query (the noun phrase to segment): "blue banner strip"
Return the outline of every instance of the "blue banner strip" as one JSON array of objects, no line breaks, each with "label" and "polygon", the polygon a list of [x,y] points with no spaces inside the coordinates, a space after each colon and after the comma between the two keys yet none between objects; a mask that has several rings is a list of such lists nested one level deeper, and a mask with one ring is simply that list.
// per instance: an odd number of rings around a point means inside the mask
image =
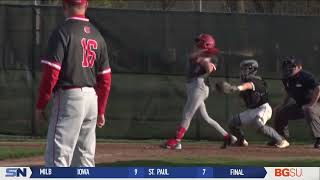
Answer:
[{"label": "blue banner strip", "polygon": [[214,170],[214,174],[213,178],[263,178],[266,176],[267,172],[264,167],[215,167]]},{"label": "blue banner strip", "polygon": [[31,167],[32,173],[31,178],[265,178],[267,171],[262,167],[103,167],[85,168],[87,167],[77,168],[72,167],[70,168],[65,168]]}]

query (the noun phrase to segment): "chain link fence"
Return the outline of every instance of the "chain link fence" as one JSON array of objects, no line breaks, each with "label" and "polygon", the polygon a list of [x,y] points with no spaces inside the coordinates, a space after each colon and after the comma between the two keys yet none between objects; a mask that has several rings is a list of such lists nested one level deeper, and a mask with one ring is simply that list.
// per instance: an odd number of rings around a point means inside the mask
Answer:
[{"label": "chain link fence", "polygon": [[[224,51],[219,58],[218,71],[213,81],[223,78],[236,83],[238,79],[240,61],[247,58],[256,58],[260,64],[260,73],[268,81],[271,97],[271,105],[277,104],[283,95],[280,79],[279,64],[282,56],[289,55],[295,55],[301,58],[305,64],[304,67],[319,77],[320,73],[319,51],[320,27],[317,16],[296,16],[249,14],[211,13],[167,11],[123,10],[114,9],[92,8],[87,12],[91,22],[100,30],[108,45],[110,61],[113,72],[113,80],[107,113],[108,122],[106,127],[98,130],[98,137],[109,138],[165,138],[173,135],[176,127],[180,121],[183,107],[185,101],[184,72],[188,53],[193,45],[193,38],[200,33],[204,32],[213,34],[216,38],[218,47]],[[0,93],[0,133],[5,134],[33,135],[37,133],[45,136],[47,126],[36,130],[33,123],[34,115],[34,108],[41,69],[40,60],[44,54],[49,36],[53,29],[64,21],[61,8],[53,6],[34,6],[0,5],[0,23],[4,25],[0,29]],[[206,102],[209,114],[225,127],[230,116],[244,109],[244,105],[237,96],[223,96],[213,93]],[[220,139],[219,135],[196,115],[187,134],[187,138],[198,139]],[[290,123],[293,136],[299,140],[305,140],[309,138],[307,126],[304,120]],[[259,140],[263,137],[254,135],[254,129],[248,133],[249,139]]]}]

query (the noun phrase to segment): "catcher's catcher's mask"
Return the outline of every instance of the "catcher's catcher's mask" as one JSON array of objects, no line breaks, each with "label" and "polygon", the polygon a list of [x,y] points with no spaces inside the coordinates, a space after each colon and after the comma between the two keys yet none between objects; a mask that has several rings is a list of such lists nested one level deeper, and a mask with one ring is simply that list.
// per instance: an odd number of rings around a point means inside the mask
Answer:
[{"label": "catcher's catcher's mask", "polygon": [[285,79],[286,78],[293,76],[295,73],[295,68],[302,65],[301,62],[294,57],[292,56],[288,57],[285,57],[282,63],[282,75]]},{"label": "catcher's catcher's mask", "polygon": [[256,75],[258,70],[258,62],[255,60],[245,60],[240,63],[240,78],[242,82],[244,82],[250,78],[251,77]]}]

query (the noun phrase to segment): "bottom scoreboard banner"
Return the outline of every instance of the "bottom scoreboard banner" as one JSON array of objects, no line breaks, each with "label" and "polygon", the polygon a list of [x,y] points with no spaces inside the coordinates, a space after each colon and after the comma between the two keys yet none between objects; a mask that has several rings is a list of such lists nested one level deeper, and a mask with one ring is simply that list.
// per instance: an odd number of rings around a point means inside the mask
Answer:
[{"label": "bottom scoreboard banner", "polygon": [[258,179],[278,180],[286,179],[291,180],[295,179],[304,180],[320,180],[320,167],[92,167],[88,168],[84,167],[78,168],[70,167],[72,168],[28,167],[0,167],[0,179],[12,178],[17,179],[50,179],[55,178],[59,179],[66,178],[84,178],[88,179],[103,178],[107,179],[112,178],[164,178],[168,179],[173,178],[201,178],[224,179],[251,179],[249,180]]}]

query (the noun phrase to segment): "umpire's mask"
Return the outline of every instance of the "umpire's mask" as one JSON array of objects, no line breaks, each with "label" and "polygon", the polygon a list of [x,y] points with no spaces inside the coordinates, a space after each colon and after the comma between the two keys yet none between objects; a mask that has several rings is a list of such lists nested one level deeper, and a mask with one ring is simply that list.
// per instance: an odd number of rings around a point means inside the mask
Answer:
[{"label": "umpire's mask", "polygon": [[242,82],[246,82],[250,79],[256,76],[258,68],[258,62],[255,60],[243,60],[240,64],[240,79]]},{"label": "umpire's mask", "polygon": [[282,63],[282,74],[283,78],[288,78],[294,75],[294,71],[297,66],[302,64],[294,57],[292,56],[289,57],[285,57]]}]

